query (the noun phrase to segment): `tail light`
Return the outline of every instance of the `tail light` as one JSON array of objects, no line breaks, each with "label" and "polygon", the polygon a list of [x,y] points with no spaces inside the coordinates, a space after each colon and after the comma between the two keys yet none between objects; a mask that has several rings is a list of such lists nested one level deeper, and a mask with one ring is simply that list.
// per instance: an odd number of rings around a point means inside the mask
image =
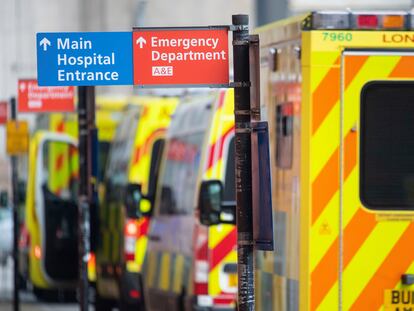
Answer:
[{"label": "tail light", "polygon": [[124,253],[125,261],[134,261],[135,259],[135,254],[136,244],[138,236],[138,226],[136,221],[134,220],[128,220],[126,223],[124,233]]},{"label": "tail light", "polygon": [[[321,29],[332,30],[330,29],[369,30],[381,29],[388,30],[408,30],[413,29],[414,21],[413,11],[410,13],[403,11],[387,11],[371,13],[362,11],[358,12],[344,11],[321,11],[312,13],[312,19],[311,23],[304,24],[305,29]],[[349,37],[344,39],[349,40]],[[332,36],[336,36],[334,33]]]},{"label": "tail light", "polygon": [[133,289],[129,291],[129,295],[131,298],[138,299],[141,297],[141,293],[137,290],[135,289]]},{"label": "tail light", "polygon": [[385,29],[404,29],[405,25],[405,16],[403,15],[384,15],[383,18],[382,22],[384,30]]},{"label": "tail light", "polygon": [[35,245],[34,248],[34,255],[36,259],[41,259],[42,255],[42,251],[40,246],[39,245]]},{"label": "tail light", "polygon": [[88,257],[88,261],[87,266],[88,264],[88,269],[92,269],[96,267],[96,258],[94,253],[92,252],[90,252]]},{"label": "tail light", "polygon": [[361,15],[357,16],[357,28],[364,29],[375,29],[377,28],[379,23],[378,20],[378,16],[376,15]]}]

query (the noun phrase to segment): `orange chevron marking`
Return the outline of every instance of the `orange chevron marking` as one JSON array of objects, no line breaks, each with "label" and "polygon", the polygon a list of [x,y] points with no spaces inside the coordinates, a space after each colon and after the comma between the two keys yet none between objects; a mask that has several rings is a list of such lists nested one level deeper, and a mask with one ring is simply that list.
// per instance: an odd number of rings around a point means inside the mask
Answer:
[{"label": "orange chevron marking", "polygon": [[365,63],[369,56],[363,55],[359,56],[346,57],[345,70],[345,88],[347,88],[357,74]]},{"label": "orange chevron marking", "polygon": [[349,175],[352,171],[356,165],[357,161],[357,133],[355,132],[350,131],[345,138],[344,145],[344,180],[346,180]]},{"label": "orange chevron marking", "polygon": [[[312,283],[312,289],[311,306],[312,310],[315,310],[337,280],[338,276],[338,263],[339,239],[337,238],[312,273],[311,277]],[[372,231],[376,224],[375,218],[373,214],[368,213],[361,209],[359,209],[352,218],[344,230],[344,254],[343,269],[345,269],[348,264]]]},{"label": "orange chevron marking", "polygon": [[414,243],[414,224],[411,223],[400,238],[384,261],[359,296],[350,309],[355,311],[360,310],[365,310],[366,306],[370,306],[370,309],[375,310],[379,309],[383,302],[385,289],[391,289],[395,287],[400,280],[401,275],[405,273],[414,259],[414,253],[412,250],[412,246]]},{"label": "orange chevron marking", "polygon": [[344,270],[357,252],[366,239],[371,233],[374,229],[377,223],[374,214],[367,212],[361,208],[358,208],[358,210],[355,214],[352,219],[346,227],[344,233],[344,237],[343,266]]},{"label": "orange chevron marking", "polygon": [[[313,102],[312,106],[313,112],[313,133],[315,133],[340,97],[340,67],[339,69],[340,58],[338,57],[334,64],[336,67],[331,68],[319,85],[313,94]],[[345,89],[346,89],[365,63],[369,56],[358,56],[356,57],[351,57],[346,59],[345,74]]]},{"label": "orange chevron marking", "polygon": [[[337,148],[320,173],[313,183],[312,186],[312,223],[314,223],[333,196],[339,189],[339,148]],[[355,166],[357,161],[357,133],[350,131],[345,138],[344,143],[344,158],[345,162],[344,167],[344,179],[345,181]]]},{"label": "orange chevron marking", "polygon": [[311,275],[311,282],[312,286],[311,291],[311,310],[316,310],[316,309],[337,279],[338,277],[338,248],[339,246],[338,239],[336,239],[327,252],[323,258],[316,267],[313,271]]},{"label": "orange chevron marking", "polygon": [[65,154],[64,153],[60,153],[57,157],[55,161],[55,169],[56,171],[60,171],[62,169],[64,162],[65,158]]},{"label": "orange chevron marking", "polygon": [[407,56],[405,57],[401,57],[401,58],[390,75],[390,77],[410,78],[414,77],[414,57],[412,56]]},{"label": "orange chevron marking", "polygon": [[338,57],[335,62],[333,67],[329,70],[312,95],[312,109],[313,113],[312,128],[312,133],[315,133],[325,118],[334,106],[338,100],[340,95],[340,70],[339,66],[340,61],[340,57]]},{"label": "orange chevron marking", "polygon": [[[338,275],[338,252],[339,242],[338,237],[331,246],[326,254],[312,273],[312,293],[311,306],[313,310],[316,309],[337,279]],[[315,221],[323,210],[326,205],[339,188],[339,149],[337,149],[328,162],[323,171],[327,171],[323,174],[319,175],[312,186],[313,191],[314,204],[318,201],[317,212],[315,214],[315,205],[313,205],[313,221]],[[346,266],[372,230],[375,226],[375,220],[373,216],[361,210],[359,210],[351,220],[345,229],[345,244],[348,248],[345,255],[344,262],[344,266]],[[344,178],[345,181],[356,165],[357,161],[357,133],[350,131],[346,136],[344,140]],[[351,236],[352,240],[347,240],[347,236]],[[318,182],[318,178],[322,175],[321,179]]]},{"label": "orange chevron marking", "polygon": [[337,191],[339,188],[339,148],[337,148],[328,161],[320,173],[317,177],[312,184],[312,224],[316,221],[332,197]]}]

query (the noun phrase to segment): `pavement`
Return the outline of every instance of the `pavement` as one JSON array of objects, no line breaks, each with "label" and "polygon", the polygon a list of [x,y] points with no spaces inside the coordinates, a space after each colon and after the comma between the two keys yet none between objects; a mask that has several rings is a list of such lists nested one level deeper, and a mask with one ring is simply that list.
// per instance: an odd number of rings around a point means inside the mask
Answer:
[{"label": "pavement", "polygon": [[[27,291],[19,291],[20,307],[20,311],[72,311],[79,310],[79,305],[75,303],[49,303],[41,302],[37,301],[34,295]],[[13,311],[13,263],[11,258],[9,258],[5,266],[0,265],[0,311]],[[90,307],[90,311],[93,311],[93,307]]]}]

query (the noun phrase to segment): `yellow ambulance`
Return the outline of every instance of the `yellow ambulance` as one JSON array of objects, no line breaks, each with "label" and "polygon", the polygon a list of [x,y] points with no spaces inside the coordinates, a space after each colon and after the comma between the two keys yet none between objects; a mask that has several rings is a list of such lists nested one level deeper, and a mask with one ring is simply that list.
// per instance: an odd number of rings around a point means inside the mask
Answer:
[{"label": "yellow ambulance", "polygon": [[[77,178],[79,169],[78,152],[76,146],[78,128],[77,117],[75,113],[53,113],[38,116],[36,130],[31,140],[30,147],[28,181],[24,221],[21,226],[19,245],[19,251],[20,261],[19,270],[22,281],[31,283],[34,293],[40,298],[53,299],[66,292],[73,292],[77,284],[77,251],[66,256],[70,263],[58,260],[62,254],[56,254],[52,251],[58,248],[56,243],[66,243],[59,240],[59,233],[55,234],[56,241],[47,242],[53,235],[53,230],[59,230],[58,222],[70,222],[72,226],[67,238],[67,243],[77,243],[76,225],[77,221],[76,195],[77,191]],[[126,105],[127,97],[97,97],[96,123],[98,128],[99,154],[98,180],[100,180],[105,166],[110,144],[122,112],[122,108]],[[94,254],[91,252],[88,268],[89,280],[93,282],[96,278],[95,271]],[[53,207],[53,202],[60,206],[70,205],[67,210],[52,217],[53,211],[48,210]],[[63,278],[58,274],[54,274],[52,270],[61,271],[71,271],[69,276]],[[44,180],[36,176],[39,170],[43,170]],[[41,156],[43,163],[37,161]],[[63,248],[71,249],[68,245]]]},{"label": "yellow ambulance", "polygon": [[315,12],[259,28],[261,56],[262,106],[263,115],[269,121],[275,246],[275,252],[256,251],[256,310],[264,311],[269,310],[414,310],[413,294],[414,290],[414,160],[414,47],[413,16],[406,12],[339,12]]},{"label": "yellow ambulance", "polygon": [[[236,229],[234,223],[235,186],[233,90],[220,90],[201,95],[194,95],[184,100],[177,109],[167,133],[166,146],[159,178],[154,213],[148,235],[148,248],[144,265],[144,285],[147,310],[234,310],[237,287]],[[229,203],[233,208],[222,221],[221,216],[214,213],[209,214],[200,212],[200,207],[208,189],[223,190],[223,200]]]},{"label": "yellow ambulance", "polygon": [[[97,310],[110,310],[117,305],[122,310],[143,310],[142,278],[141,277],[143,260],[147,243],[147,232],[150,221],[159,167],[160,158],[164,147],[165,133],[178,102],[178,97],[137,97],[130,100],[130,104],[125,110],[108,156],[107,171],[100,192],[99,223],[99,235],[98,248],[96,253],[97,269],[96,294],[95,305]],[[142,195],[144,199],[138,202],[137,194]]]},{"label": "yellow ambulance", "polygon": [[[77,161],[72,161],[77,151],[76,140],[68,135],[39,131],[31,138],[29,154],[29,166],[26,201],[25,224],[29,239],[27,262],[28,276],[33,287],[33,292],[38,298],[47,299],[54,299],[58,294],[57,290],[75,290],[78,278],[78,249],[77,226],[77,206],[76,202],[78,181],[77,174]],[[57,184],[50,176],[55,169],[59,169],[61,178],[65,178],[65,183],[57,189]],[[59,161],[52,161],[55,157],[59,157]]]}]

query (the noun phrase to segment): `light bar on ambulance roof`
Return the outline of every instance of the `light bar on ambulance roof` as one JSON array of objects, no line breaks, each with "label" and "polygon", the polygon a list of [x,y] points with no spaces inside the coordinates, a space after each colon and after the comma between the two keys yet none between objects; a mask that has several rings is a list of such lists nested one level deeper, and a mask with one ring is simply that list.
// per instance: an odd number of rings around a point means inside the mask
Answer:
[{"label": "light bar on ambulance roof", "polygon": [[312,12],[312,29],[350,29],[350,12],[332,11],[321,11],[319,12]]},{"label": "light bar on ambulance roof", "polygon": [[400,12],[391,11],[389,12],[352,12],[352,29],[371,30],[401,30],[408,29],[408,14],[405,12],[400,11]]},{"label": "light bar on ambulance roof", "polygon": [[342,11],[322,11],[318,12],[313,12],[311,17],[312,19],[312,24],[311,29],[323,29],[330,30],[328,29],[357,30],[408,30],[414,27],[414,20],[413,15],[406,12],[400,11],[379,12],[375,11],[360,12]]}]

